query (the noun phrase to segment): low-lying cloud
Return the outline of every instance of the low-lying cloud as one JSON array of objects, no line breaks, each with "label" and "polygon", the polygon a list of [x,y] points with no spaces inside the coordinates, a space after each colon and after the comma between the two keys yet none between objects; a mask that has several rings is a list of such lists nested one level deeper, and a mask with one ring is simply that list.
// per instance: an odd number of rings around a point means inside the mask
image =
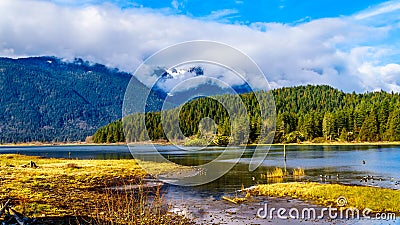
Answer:
[{"label": "low-lying cloud", "polygon": [[125,71],[132,72],[149,56],[157,51],[170,45],[189,40],[209,40],[222,42],[239,49],[254,59],[266,75],[272,87],[290,86],[306,84],[328,84],[346,91],[371,91],[375,90],[400,91],[400,65],[391,61],[389,56],[398,50],[392,48],[399,47],[398,42],[392,46],[380,41],[389,39],[394,30],[398,31],[400,26],[374,26],[362,21],[363,18],[370,18],[388,11],[383,9],[354,16],[313,20],[302,24],[291,25],[276,23],[256,23],[249,25],[226,24],[179,15],[172,15],[144,8],[121,9],[111,4],[76,6],[64,6],[44,1],[18,0],[1,0],[0,5],[0,56],[11,57],[50,55],[70,59],[77,57],[115,67]]}]

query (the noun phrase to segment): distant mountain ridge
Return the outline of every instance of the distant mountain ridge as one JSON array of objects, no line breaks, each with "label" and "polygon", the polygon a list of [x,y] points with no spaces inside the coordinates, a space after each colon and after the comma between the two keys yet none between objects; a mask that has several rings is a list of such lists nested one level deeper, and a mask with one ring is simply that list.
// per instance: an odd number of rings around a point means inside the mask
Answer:
[{"label": "distant mountain ridge", "polygon": [[[168,93],[153,87],[151,90],[130,74],[113,69],[100,64],[92,64],[81,59],[76,59],[72,62],[66,62],[56,57],[31,57],[19,59],[0,58],[0,143],[40,141],[78,141],[92,135],[102,127],[120,119],[122,115],[122,106],[125,92],[129,82],[133,82],[138,92],[150,92],[145,111],[156,111],[160,110]],[[304,86],[280,88],[272,91],[277,111],[277,125],[276,142],[290,142],[294,140],[311,140],[322,137],[330,140],[339,139],[372,141],[377,140],[400,140],[400,95],[396,93],[377,92],[360,94],[352,93],[346,93],[325,85],[313,86]],[[205,71],[200,67],[194,67],[185,71],[201,77]],[[238,93],[246,93],[251,91],[250,86],[242,85],[232,88]],[[197,91],[204,89],[211,90],[216,87],[204,85],[198,85]],[[167,78],[180,72],[171,70],[169,74],[164,74]],[[161,75],[167,71],[161,68],[153,73]],[[171,101],[169,107],[176,105],[179,101],[175,102]],[[187,123],[194,123],[189,117]],[[191,135],[196,130],[190,130]],[[161,131],[158,136],[163,136]]]},{"label": "distant mountain ridge", "polygon": [[[126,88],[133,75],[124,72],[120,72],[116,69],[112,69],[100,64],[91,64],[81,59],[76,59],[72,62],[65,62],[58,58],[52,57],[31,57],[19,59],[0,58],[0,139],[1,143],[40,141],[73,141],[84,140],[86,136],[92,135],[98,128],[122,117],[121,108]],[[150,97],[148,110],[158,110],[161,106],[162,100],[153,93]],[[149,89],[134,77],[132,82],[144,91]]]}]

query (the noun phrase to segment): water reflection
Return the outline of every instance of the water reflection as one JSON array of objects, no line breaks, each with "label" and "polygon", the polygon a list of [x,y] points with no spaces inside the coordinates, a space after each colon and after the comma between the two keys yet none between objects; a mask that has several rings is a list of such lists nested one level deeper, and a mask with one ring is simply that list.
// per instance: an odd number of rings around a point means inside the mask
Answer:
[{"label": "water reflection", "polygon": [[[325,146],[322,145],[312,146],[303,145],[299,146],[289,146],[286,147],[287,160],[283,159],[283,146],[272,146],[265,161],[263,162],[262,166],[253,172],[249,172],[248,165],[251,159],[254,147],[247,147],[242,157],[237,165],[228,173],[224,176],[208,185],[213,189],[218,187],[228,190],[240,188],[243,185],[247,186],[259,183],[265,183],[276,182],[271,180],[260,179],[260,175],[265,173],[268,170],[276,167],[285,168],[289,171],[299,167],[305,169],[307,180],[321,182],[320,176],[330,176],[332,179],[323,179],[322,182],[337,182],[367,185],[359,181],[365,176],[375,176],[376,182],[372,185],[398,189],[399,188],[395,185],[395,181],[400,180],[400,150],[399,146],[370,146],[366,145],[354,146],[335,146],[331,145]],[[132,157],[126,145],[73,145],[71,146],[30,146],[26,147],[16,146],[10,147],[0,146],[0,153],[16,153],[58,158],[97,159],[131,159]],[[167,146],[156,146],[158,151],[166,158],[178,164],[191,166],[204,164],[216,159],[225,149],[224,148],[214,147],[199,150],[193,147],[192,151],[183,150],[174,146]],[[137,145],[132,149],[145,155],[152,146],[148,145]],[[241,147],[231,147],[226,150],[236,152],[242,151]],[[229,163],[235,161],[235,158],[229,159],[221,160],[221,163]],[[284,178],[283,181],[289,181],[293,178]],[[390,178],[394,179],[393,183]]]}]

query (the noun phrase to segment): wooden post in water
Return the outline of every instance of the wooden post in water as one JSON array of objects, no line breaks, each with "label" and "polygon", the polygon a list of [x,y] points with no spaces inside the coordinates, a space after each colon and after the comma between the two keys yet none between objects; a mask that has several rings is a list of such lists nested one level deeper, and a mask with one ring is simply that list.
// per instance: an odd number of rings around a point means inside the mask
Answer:
[{"label": "wooden post in water", "polygon": [[286,162],[286,147],[285,143],[283,147],[284,155],[284,159]]},{"label": "wooden post in water", "polygon": [[287,173],[286,162],[286,147],[285,143],[283,147],[284,153],[284,167],[285,175]]}]

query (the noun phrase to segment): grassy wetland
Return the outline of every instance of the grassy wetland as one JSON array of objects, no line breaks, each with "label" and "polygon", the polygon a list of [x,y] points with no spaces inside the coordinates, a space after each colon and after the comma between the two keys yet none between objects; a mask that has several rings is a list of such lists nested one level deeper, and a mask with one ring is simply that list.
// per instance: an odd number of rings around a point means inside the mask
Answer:
[{"label": "grassy wetland", "polygon": [[[138,189],[137,194],[130,191],[114,191],[106,188],[118,186],[139,184],[144,177],[156,176],[162,173],[183,169],[175,165],[163,163],[156,163],[147,166],[147,173],[141,169],[135,160],[77,160],[45,158],[12,154],[0,154],[0,203],[4,204],[7,199],[12,199],[12,208],[28,217],[41,219],[46,218],[56,218],[69,217],[76,218],[85,217],[87,223],[108,224],[184,224],[188,222],[177,216],[168,213],[168,206],[162,195],[160,189],[148,193],[143,189]],[[37,167],[31,167],[31,161],[35,163]]]},{"label": "grassy wetland", "polygon": [[259,185],[250,191],[251,194],[256,196],[287,197],[310,201],[315,204],[331,207],[337,207],[338,205],[337,201],[339,197],[344,197],[347,201],[342,207],[351,208],[356,208],[360,210],[367,208],[371,209],[374,213],[381,212],[392,212],[398,215],[400,214],[400,190],[395,190],[383,188],[363,186],[355,186],[339,184],[324,184],[312,182],[293,182],[289,183],[277,183],[273,184]]},{"label": "grassy wetland", "polygon": [[[175,172],[183,172],[188,167],[178,166],[174,164],[163,164],[137,161],[132,159],[129,150],[124,146],[45,146],[43,147],[18,147],[4,148],[4,153],[0,155],[0,204],[4,204],[8,199],[12,199],[12,208],[28,217],[48,221],[54,218],[55,224],[187,224],[193,222],[203,224],[223,223],[233,220],[240,224],[247,224],[251,222],[263,224],[265,220],[256,217],[258,202],[269,201],[273,207],[305,207],[317,205],[337,207],[337,200],[341,195],[347,199],[346,207],[360,209],[369,208],[376,212],[395,212],[399,216],[399,191],[396,191],[399,179],[397,163],[399,156],[398,146],[353,146],[291,146],[287,148],[288,161],[284,163],[280,146],[272,146],[264,166],[249,174],[247,164],[239,163],[222,178],[198,187],[179,187],[170,185],[150,190],[144,188],[133,191],[128,189],[111,189],[112,187],[137,186],[151,182],[153,178]],[[203,164],[210,157],[218,156],[223,150],[217,147],[195,152],[183,152],[170,146],[162,146],[159,151],[169,157],[179,165],[194,164]],[[11,154],[5,151],[18,152],[24,154],[36,154],[49,158]],[[70,151],[73,158],[78,157],[81,159],[62,159],[56,157],[67,157]],[[243,158],[251,156],[252,148],[244,153]],[[185,214],[191,221],[186,220],[179,216],[179,211]],[[140,168],[141,163],[146,163],[146,172]],[[136,148],[145,150],[149,146],[144,145]],[[237,192],[241,189],[248,190],[250,186],[251,191]],[[35,162],[37,168],[31,166],[31,161]],[[379,171],[373,172],[377,166],[381,166]],[[62,218],[64,222],[68,219],[67,223],[59,223]],[[241,149],[231,148],[231,152]],[[365,182],[364,177],[369,180]]]}]

